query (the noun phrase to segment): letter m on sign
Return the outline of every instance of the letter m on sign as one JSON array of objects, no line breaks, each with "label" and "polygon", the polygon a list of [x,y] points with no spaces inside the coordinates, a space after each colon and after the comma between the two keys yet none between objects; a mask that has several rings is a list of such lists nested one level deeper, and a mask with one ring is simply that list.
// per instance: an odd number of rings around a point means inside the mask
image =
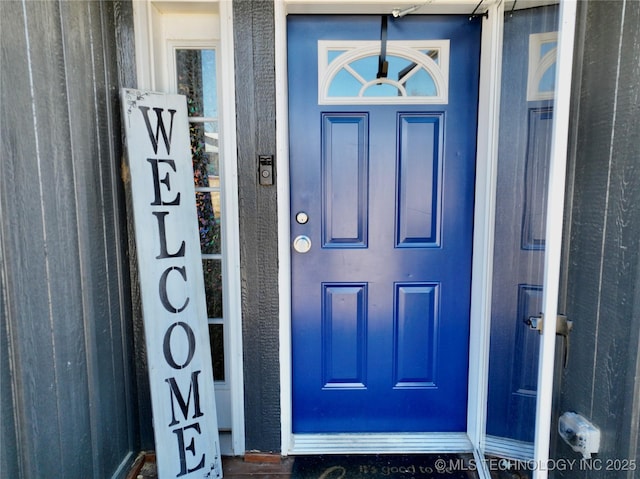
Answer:
[{"label": "letter m on sign", "polygon": [[191,375],[189,388],[186,401],[176,382],[174,377],[164,380],[169,384],[171,397],[172,422],[168,426],[173,426],[179,423],[180,421],[176,419],[175,410],[176,401],[182,413],[182,420],[187,420],[189,415],[190,404],[193,396],[194,407],[193,405],[194,415],[190,418],[195,419],[203,415],[200,409],[200,401],[198,381],[198,374],[202,371],[194,371]]},{"label": "letter m on sign", "polygon": [[[127,184],[132,199],[141,297],[153,414],[153,425],[159,479],[221,478],[222,473],[212,367],[196,206],[186,101],[184,96],[123,89],[121,95],[130,180]],[[174,307],[168,298],[179,301]]]}]

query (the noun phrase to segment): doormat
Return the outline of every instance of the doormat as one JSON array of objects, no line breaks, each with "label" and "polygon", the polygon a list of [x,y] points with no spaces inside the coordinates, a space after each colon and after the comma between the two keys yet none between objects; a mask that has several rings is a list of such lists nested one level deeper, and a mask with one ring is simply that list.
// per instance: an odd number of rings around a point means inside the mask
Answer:
[{"label": "doormat", "polygon": [[478,478],[472,454],[430,454],[408,455],[385,454],[383,455],[332,455],[310,456],[296,456],[293,465],[291,479],[461,479],[474,479]]}]

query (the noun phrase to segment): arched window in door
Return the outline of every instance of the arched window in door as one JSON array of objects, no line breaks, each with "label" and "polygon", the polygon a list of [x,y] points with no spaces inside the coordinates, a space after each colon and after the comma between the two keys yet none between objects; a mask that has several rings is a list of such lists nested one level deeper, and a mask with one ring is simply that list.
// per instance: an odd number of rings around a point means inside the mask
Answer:
[{"label": "arched window in door", "polygon": [[377,78],[378,64],[381,48],[380,41],[318,41],[318,104],[396,104],[400,103],[415,104],[448,104],[449,48],[449,40],[387,42],[386,59],[388,63],[388,75],[384,78]]}]

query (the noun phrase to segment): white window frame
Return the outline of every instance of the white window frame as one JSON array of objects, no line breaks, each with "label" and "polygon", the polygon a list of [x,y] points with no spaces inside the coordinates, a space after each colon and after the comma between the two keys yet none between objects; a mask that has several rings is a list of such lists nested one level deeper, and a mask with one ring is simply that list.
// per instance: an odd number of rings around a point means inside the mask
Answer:
[{"label": "white window frame", "polygon": [[[482,479],[491,478],[483,456],[487,452],[486,411],[488,393],[490,328],[496,189],[504,8],[504,2],[497,0],[484,0],[483,7],[489,14],[483,20],[480,68],[480,82],[474,224],[472,292],[470,322],[470,358],[468,392],[467,432],[458,434],[435,433],[420,435],[388,434],[292,434],[291,294],[290,217],[287,81],[287,13],[322,14],[335,13],[390,14],[388,3],[374,0],[275,0],[275,38],[277,167],[280,177],[277,193],[278,199],[280,345],[281,425],[282,454],[418,452],[473,452]],[[535,442],[533,457],[537,464],[547,464],[550,444],[551,402],[553,392],[555,327],[559,273],[563,207],[555,207],[547,217],[547,254],[549,269],[545,268],[545,289],[543,298],[545,317],[552,318],[544,331],[541,346]],[[576,0],[563,0],[561,6],[560,27],[556,78],[555,121],[551,156],[552,174],[549,186],[549,204],[563,205],[572,58]],[[443,0],[438,2],[425,2],[417,13],[449,13],[468,14],[479,4],[474,0]],[[534,479],[547,479],[548,471],[544,468],[534,471]],[[528,455],[531,451],[521,451],[517,446],[513,453]]]},{"label": "white window frame", "polygon": [[[169,66],[174,58],[169,59],[174,47],[197,48],[216,48],[218,91],[218,115],[219,147],[221,162],[220,176],[221,180],[222,225],[221,236],[224,254],[223,267],[223,304],[225,320],[225,386],[230,389],[231,434],[221,434],[221,452],[225,455],[242,455],[245,451],[244,396],[240,264],[240,250],[236,131],[233,18],[231,1],[193,1],[133,0],[135,46],[138,88],[155,91],[161,89],[168,91],[176,83],[171,78]],[[175,16],[186,15],[185,21],[202,22],[217,18],[211,25],[211,35],[207,38],[189,37],[189,32],[181,31],[178,22],[163,22],[165,13]],[[216,388],[221,386],[216,381]]]}]

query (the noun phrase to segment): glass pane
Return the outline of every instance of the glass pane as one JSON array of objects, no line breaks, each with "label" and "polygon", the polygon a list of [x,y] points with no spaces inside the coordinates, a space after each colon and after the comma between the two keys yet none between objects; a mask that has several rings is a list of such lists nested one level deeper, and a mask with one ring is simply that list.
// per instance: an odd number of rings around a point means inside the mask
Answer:
[{"label": "glass pane", "polygon": [[364,92],[363,96],[368,97],[396,97],[401,95],[401,93],[396,86],[390,84],[384,83],[379,84],[373,84],[367,88]]},{"label": "glass pane", "polygon": [[394,56],[387,56],[386,58],[389,64],[388,67],[388,78],[396,79],[402,76],[401,73],[414,65],[415,64],[406,59]]},{"label": "glass pane", "polygon": [[346,70],[342,68],[336,75],[329,86],[328,95],[330,97],[357,97],[362,86],[362,83]]},{"label": "glass pane", "polygon": [[542,307],[545,252],[545,228],[553,110],[552,100],[527,101],[527,94],[530,35],[558,30],[558,5],[511,11],[505,14],[499,135],[493,285],[487,426],[488,442],[499,437],[499,444],[508,444],[519,449],[521,454],[532,455],[535,428],[540,335],[527,324],[529,317],[539,315]]},{"label": "glass pane", "polygon": [[346,52],[346,50],[329,50],[327,53],[328,64],[330,64],[338,57],[342,54]]},{"label": "glass pane", "polygon": [[190,132],[191,150],[194,173],[194,182],[196,187],[209,187],[211,182],[219,181],[219,156],[217,122],[206,122],[204,123],[190,123]]},{"label": "glass pane", "polygon": [[224,381],[225,379],[224,341],[224,326],[221,324],[209,324],[209,334],[212,360],[214,381]]},{"label": "glass pane", "polygon": [[207,308],[207,316],[210,318],[223,318],[223,313],[222,290],[223,285],[222,280],[222,274],[221,261],[214,259],[205,259],[203,262],[206,302]]},{"label": "glass pane", "polygon": [[220,191],[212,192],[196,192],[196,203],[198,215],[201,250],[203,254],[221,254],[220,227],[221,216],[220,205]]},{"label": "glass pane", "polygon": [[552,50],[556,48],[557,48],[557,41],[552,41],[548,42],[543,42],[540,48],[540,58],[544,57],[544,56]]},{"label": "glass pane", "polygon": [[377,73],[378,69],[378,64],[379,56],[370,56],[351,62],[350,65],[359,75],[367,81],[369,81],[376,78]]},{"label": "glass pane", "polygon": [[[367,81],[370,81],[376,78],[378,72],[379,60],[379,55],[375,55],[359,59],[351,63],[350,66]],[[386,60],[388,63],[388,73],[387,77],[391,79],[395,79],[399,78],[404,70],[412,64],[409,60],[391,55],[387,55]],[[397,89],[393,88],[390,92],[390,96],[397,96]],[[380,96],[376,94],[375,96]]]},{"label": "glass pane", "polygon": [[440,64],[440,59],[439,50],[437,49],[430,49],[426,50],[421,50],[421,54],[422,53],[430,57],[436,64]]},{"label": "glass pane", "polygon": [[416,72],[404,82],[402,82],[407,92],[407,96],[437,96],[437,89],[434,81],[431,75],[425,69],[421,69]]},{"label": "glass pane", "polygon": [[538,88],[539,92],[553,92],[555,89],[556,64],[555,63],[546,70],[542,77]]},{"label": "glass pane", "polygon": [[214,49],[177,49],[176,55],[177,89],[179,93],[187,96],[188,111],[189,116],[217,118],[216,54]]}]

